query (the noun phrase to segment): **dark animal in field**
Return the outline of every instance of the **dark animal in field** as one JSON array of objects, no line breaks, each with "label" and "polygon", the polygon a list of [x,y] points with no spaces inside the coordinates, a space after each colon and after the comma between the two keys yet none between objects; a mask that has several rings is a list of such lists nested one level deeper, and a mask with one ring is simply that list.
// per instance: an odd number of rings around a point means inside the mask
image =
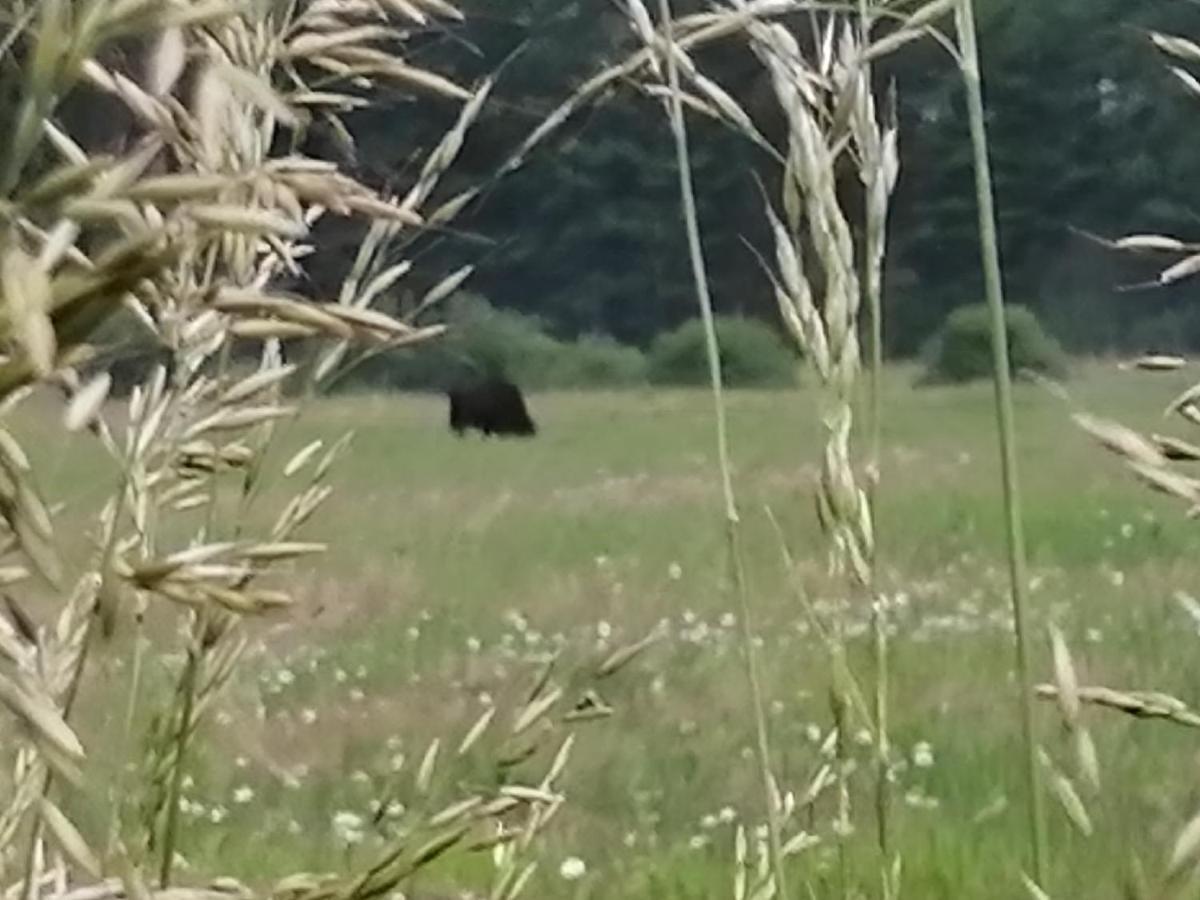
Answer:
[{"label": "dark animal in field", "polygon": [[516,385],[504,378],[493,377],[459,385],[449,389],[450,417],[450,428],[460,437],[464,431],[472,429],[478,430],[485,436],[495,435],[528,437],[536,434],[537,428],[528,411],[523,397]]}]

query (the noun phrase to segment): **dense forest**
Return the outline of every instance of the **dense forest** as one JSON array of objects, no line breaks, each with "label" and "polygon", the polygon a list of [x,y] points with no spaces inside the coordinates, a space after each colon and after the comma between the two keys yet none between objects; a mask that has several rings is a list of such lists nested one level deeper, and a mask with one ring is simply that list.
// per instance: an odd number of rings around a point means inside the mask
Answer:
[{"label": "dense forest", "polygon": [[[1200,5],[1182,0],[1053,0],[982,0],[978,23],[1009,301],[1028,306],[1069,349],[1085,352],[1200,348],[1200,310],[1191,301],[1191,288],[1124,290],[1153,276],[1161,260],[1121,255],[1088,237],[1150,232],[1189,238],[1200,233],[1200,162],[1180,122],[1200,114],[1200,99],[1166,66],[1148,38],[1151,29],[1183,34],[1200,32]],[[478,266],[468,287],[497,307],[538,316],[556,337],[602,336],[641,346],[693,314],[673,155],[660,101],[627,85],[583,110],[521,169],[496,183],[449,230],[428,232],[410,250],[420,262],[406,290],[414,295],[464,263]],[[898,85],[901,173],[892,213],[886,284],[886,345],[894,357],[916,353],[952,309],[982,298],[971,169],[961,82],[946,50],[929,40],[909,45],[877,66],[877,78]],[[441,190],[445,196],[488,179],[519,141],[587,77],[639,49],[623,14],[608,0],[467,0],[465,23],[423,34],[413,61],[469,84],[496,74],[492,103],[470,134],[461,162]],[[762,222],[763,191],[773,194],[777,163],[716,123],[693,116],[694,162],[715,301],[721,311],[775,319],[774,303],[757,254],[769,248]],[[365,182],[400,191],[457,113],[453,105],[414,97],[345,117],[344,123],[314,122],[305,138],[308,150],[340,154]],[[780,127],[760,68],[742,47],[725,44],[698,55],[704,70],[740,100],[770,138]],[[322,257],[309,291],[328,294],[345,274],[359,236],[331,218],[317,235]],[[700,10],[699,0],[679,0],[676,12]],[[98,118],[92,107],[73,114]]]},{"label": "dense forest", "polygon": [[[1188,34],[1200,30],[1200,7],[1180,0],[1056,0],[1052,3],[994,0],[980,4],[981,49],[1009,299],[1029,305],[1070,348],[1089,351],[1128,349],[1133,345],[1200,347],[1200,311],[1190,301],[1190,288],[1129,292],[1118,288],[1146,279],[1155,265],[1115,253],[1084,236],[1153,231],[1187,237],[1200,231],[1200,161],[1179,122],[1200,114],[1199,99],[1169,72],[1147,38],[1149,29]],[[480,264],[472,286],[498,306],[539,314],[563,337],[596,332],[639,344],[693,313],[670,141],[658,101],[630,88],[584,113],[525,168],[500,184],[451,234],[431,236],[426,252],[438,256],[429,278],[467,261]],[[952,61],[934,41],[906,47],[880,67],[879,78],[897,82],[902,168],[892,219],[887,290],[889,349],[896,354],[913,353],[953,307],[981,298],[969,153],[962,93]],[[606,0],[472,0],[464,27],[429,39],[421,62],[470,80],[501,68],[493,109],[472,135],[458,185],[488,176],[510,148],[584,78],[638,48],[622,14]],[[696,117],[694,127],[702,218],[716,301],[724,311],[774,316],[772,299],[752,247],[765,247],[761,212],[762,184],[769,186],[775,164],[721,127]],[[433,142],[446,121],[414,127],[415,104],[376,111],[349,124],[359,139],[359,164],[377,177],[402,180],[425,134]],[[760,72],[737,47],[721,47],[701,57],[704,67],[757,117],[770,114]],[[759,119],[768,136],[777,123]]]}]

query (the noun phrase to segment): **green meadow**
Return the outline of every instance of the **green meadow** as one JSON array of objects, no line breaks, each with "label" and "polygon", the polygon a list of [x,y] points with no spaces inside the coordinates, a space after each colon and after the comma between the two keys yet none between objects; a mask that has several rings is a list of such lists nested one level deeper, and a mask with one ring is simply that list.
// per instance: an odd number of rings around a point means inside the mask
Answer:
[{"label": "green meadow", "polygon": [[[496,778],[484,752],[453,753],[471,725],[493,704],[519,702],[550,658],[563,683],[624,645],[656,632],[661,638],[596,691],[612,715],[579,725],[572,762],[560,783],[569,800],[545,838],[531,896],[671,899],[729,896],[736,824],[755,830],[762,818],[737,605],[728,590],[710,396],[702,391],[543,393],[528,398],[541,432],[532,440],[457,439],[448,431],[443,397],[368,393],[321,400],[277,433],[269,472],[315,436],[355,435],[334,476],[335,493],[305,529],[304,539],[329,543],[325,557],[290,569],[284,583],[298,603],[252,627],[248,660],[202,725],[206,739],[185,780],[180,853],[186,866],[261,882],[296,870],[335,871],[364,859],[417,808],[435,809]],[[897,759],[894,801],[905,896],[918,898],[1018,897],[1027,839],[996,438],[990,384],[917,389],[914,370],[897,366],[886,373],[882,474],[876,522],[881,578],[891,625],[891,735]],[[1074,407],[1145,429],[1188,436],[1163,420],[1163,406],[1195,376],[1118,371],[1109,363],[1077,366],[1064,399],[1035,384],[1018,386],[1017,407],[1038,681],[1052,680],[1046,623],[1062,626],[1084,684],[1163,691],[1192,702],[1200,669],[1200,626],[1177,596],[1197,587],[1200,532],[1179,503],[1149,492],[1069,420]],[[800,390],[730,392],[728,410],[755,634],[764,671],[770,734],[781,789],[801,793],[832,755],[829,666],[809,613],[846,605],[852,668],[870,689],[868,609],[827,577],[812,488],[823,443],[814,392]],[[1198,799],[1183,789],[1195,764],[1195,736],[1170,722],[1137,723],[1113,711],[1087,709],[1101,765],[1102,794],[1087,802],[1095,834],[1085,840],[1050,797],[1053,884],[1082,887],[1093,864],[1117,870],[1135,852],[1155,869]],[[850,734],[851,801],[858,832],[836,840],[832,792],[801,814],[815,845],[788,862],[795,882],[824,897],[845,879],[849,896],[868,894],[878,877],[872,822],[869,736]],[[50,403],[32,406],[18,428],[49,500],[64,503],[63,522],[86,521],[115,482],[83,435],[64,443]],[[80,731],[111,727],[134,641],[128,630],[117,633],[82,691]],[[1052,704],[1039,707],[1038,738],[1066,770],[1072,758]],[[290,494],[287,479],[275,477],[251,502],[248,520],[269,522]],[[441,760],[427,794],[415,793],[411,777],[437,739]],[[147,683],[159,690],[176,660],[154,658]],[[433,867],[415,886],[434,898],[443,872]],[[564,882],[559,871],[566,860],[583,862],[584,877]],[[217,502],[241,503],[236,478]],[[544,758],[522,763],[533,778],[548,765]],[[150,628],[174,620],[150,606]],[[181,515],[180,538],[198,524]]]}]

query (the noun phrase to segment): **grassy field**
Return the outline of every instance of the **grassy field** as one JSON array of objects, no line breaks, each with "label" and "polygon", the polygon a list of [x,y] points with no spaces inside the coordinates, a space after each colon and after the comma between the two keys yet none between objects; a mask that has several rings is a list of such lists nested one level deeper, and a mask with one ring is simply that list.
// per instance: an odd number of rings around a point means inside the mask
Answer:
[{"label": "grassy field", "polygon": [[[552,832],[532,897],[691,898],[730,896],[733,821],[760,819],[750,718],[732,600],[723,592],[724,550],[708,396],[701,391],[535,396],[529,401],[542,433],[532,441],[455,440],[440,397],[358,396],[322,401],[284,437],[280,456],[318,434],[357,433],[330,504],[307,536],[333,544],[321,566],[294,573],[300,609],[263,627],[249,667],[208,723],[215,747],[189,777],[182,853],[191,863],[257,880],[295,868],[330,869],[371,850],[373,835],[354,826],[384,798],[384,825],[417,798],[387,793],[390,772],[414,768],[434,736],[453,746],[490,701],[527,688],[541,661],[561,647],[564,666],[587,663],[658,626],[669,636],[601,691],[616,714],[584,728],[567,780],[569,799]],[[884,583],[894,614],[893,740],[908,762],[899,774],[897,811],[908,898],[1016,897],[1025,848],[1021,775],[990,385],[914,390],[908,369],[889,372],[878,530]],[[1085,682],[1166,691],[1191,701],[1200,671],[1198,626],[1172,597],[1195,586],[1200,533],[1177,505],[1143,490],[1069,421],[1069,408],[1041,388],[1025,385],[1017,395],[1040,679],[1050,678],[1044,624],[1051,615],[1063,625]],[[819,603],[844,603],[822,580],[823,555],[810,492],[820,438],[812,396],[799,392],[733,392],[730,423],[758,637],[766,670],[772,739],[783,784],[799,791],[819,764],[830,721],[826,665],[795,594],[799,578]],[[1180,825],[1196,811],[1195,735],[1171,724],[1139,724],[1091,710],[1105,785],[1090,841],[1077,836],[1051,802],[1055,896],[1119,897],[1119,872],[1135,850],[1156,870]],[[1074,400],[1093,412],[1162,431],[1162,407],[1191,376],[1131,374],[1091,365],[1068,385]],[[83,511],[110,487],[111,472],[85,468],[83,446],[37,443],[47,424],[32,419],[23,425],[48,494]],[[809,826],[826,841],[793,864],[817,897],[836,896],[831,805],[822,801]],[[850,855],[851,894],[876,886],[866,781],[860,778]],[[1055,758],[1066,760],[1054,708],[1041,708],[1040,736]],[[765,508],[777,515],[801,570],[789,580]],[[467,762],[443,770],[442,789],[488,777]],[[569,884],[558,878],[560,860],[574,856],[586,862],[587,876]],[[119,638],[109,668],[117,679],[129,648]],[[272,489],[261,499],[266,517],[280,496]],[[119,712],[85,703],[97,721]],[[868,675],[865,636],[855,665]]]}]

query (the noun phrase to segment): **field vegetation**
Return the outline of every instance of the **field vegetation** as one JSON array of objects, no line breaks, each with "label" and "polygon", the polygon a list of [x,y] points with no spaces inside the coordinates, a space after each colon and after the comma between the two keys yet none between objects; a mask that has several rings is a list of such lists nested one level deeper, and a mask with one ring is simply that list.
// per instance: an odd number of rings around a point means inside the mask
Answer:
[{"label": "field vegetation", "polygon": [[[530,896],[785,899],[796,897],[1183,896],[1200,862],[1200,821],[1188,774],[1200,715],[1188,705],[1200,604],[1193,596],[1199,449],[1175,425],[1200,423],[1200,391],[1185,359],[1157,352],[1129,361],[1069,359],[1026,308],[1006,307],[973,2],[828,4],[748,0],[698,12],[627,0],[618,7],[635,41],[535,119],[489,175],[464,183],[456,173],[505,70],[457,80],[421,63],[427,39],[451,33],[464,16],[445,0],[211,0],[35,0],[0,11],[0,108],[10,133],[0,171],[0,900],[353,900]],[[482,260],[450,266],[432,250],[581,117],[626,92],[650,99],[671,146],[690,310],[641,346],[491,304],[468,291]],[[895,84],[878,76],[894,53],[920,43],[947,54],[963,90],[985,304],[951,313],[919,368],[885,361],[889,222],[904,156]],[[711,200],[697,121],[763,157],[755,181],[757,291],[775,301],[770,320],[719,314],[704,198]],[[451,436],[441,391],[475,376],[512,376],[529,387],[538,436],[520,442]],[[353,114],[401,99],[442,121],[395,182],[359,165]],[[1100,245],[1166,259],[1143,288],[1173,286],[1200,270],[1195,246],[1168,235],[1137,234]],[[708,52],[734,47],[761,75],[753,105],[708,76]],[[1150,43],[1179,65],[1200,62],[1196,43],[1153,31]],[[121,111],[106,128],[64,100],[83,96]],[[318,288],[310,273],[341,262],[336,288]]]},{"label": "field vegetation", "polygon": [[[455,742],[474,718],[557,651],[568,659],[594,659],[660,628],[663,639],[600,695],[616,712],[580,742],[565,790],[570,800],[546,839],[539,893],[571,896],[556,869],[573,856],[588,866],[579,892],[591,898],[721,896],[730,889],[734,826],[754,821],[757,803],[735,611],[721,589],[723,532],[710,513],[720,491],[712,482],[708,400],[702,391],[535,393],[529,401],[543,431],[532,443],[456,439],[447,431],[442,397],[361,394],[318,402],[278,449],[281,460],[319,435],[356,431],[320,529],[341,538],[319,565],[303,564],[287,577],[298,586],[296,609],[260,630],[241,678],[213,711],[189,783],[181,849],[193,872],[220,870],[256,884],[301,868],[334,869],[370,854],[379,837],[366,825],[385,796],[395,762],[416,765],[433,739]],[[946,898],[1020,892],[1013,862],[1024,852],[1021,780],[997,463],[987,386],[913,387],[919,368],[889,369],[878,529],[889,536],[882,588],[893,611],[892,739],[899,764],[896,821],[909,895]],[[1150,687],[1188,699],[1197,674],[1187,662],[1200,635],[1192,595],[1200,537],[1174,504],[1148,495],[1071,424],[1062,402],[1035,384],[1018,389],[1034,633],[1056,620],[1070,641],[1083,681],[1120,688]],[[742,498],[767,701],[783,784],[800,784],[828,758],[829,712],[823,661],[764,508],[771,507],[804,574],[821,580],[823,568],[808,490],[819,445],[812,388],[793,391],[732,391],[729,401],[732,452]],[[1195,742],[1186,727],[1091,712],[1104,771],[1105,815],[1091,841],[1081,840],[1060,813],[1052,821],[1055,878],[1066,884],[1135,850],[1156,861],[1188,813],[1171,776],[1191,766]],[[1122,374],[1110,363],[1083,363],[1069,387],[1076,402],[1150,430],[1159,424],[1153,401],[1190,383],[1189,375]],[[71,510],[95,504],[105,484],[84,439],[78,438],[43,457],[46,482]],[[17,434],[29,447],[58,434],[49,402],[22,419]],[[833,891],[833,851],[817,847],[810,860],[819,885]],[[103,704],[81,705],[85,733],[108,719]],[[1048,705],[1039,716],[1046,742],[1054,742],[1054,712]],[[814,599],[820,606],[842,602],[835,584]],[[823,805],[810,828],[827,829],[833,810]],[[869,860],[870,838],[859,833],[853,842]],[[870,759],[856,742],[858,765]]]}]

